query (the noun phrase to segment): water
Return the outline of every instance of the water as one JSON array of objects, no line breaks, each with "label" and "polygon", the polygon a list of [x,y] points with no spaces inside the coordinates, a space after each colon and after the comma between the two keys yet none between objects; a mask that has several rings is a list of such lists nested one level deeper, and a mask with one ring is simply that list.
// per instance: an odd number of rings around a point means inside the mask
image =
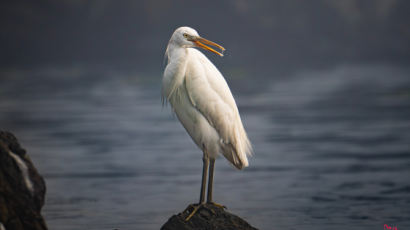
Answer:
[{"label": "water", "polygon": [[[237,171],[222,158],[217,159],[214,193],[215,200],[260,229],[383,229],[385,223],[403,230],[410,227],[410,70],[396,67],[342,66],[333,69],[300,73],[289,77],[269,76],[251,81],[247,79],[229,79],[256,154],[250,161],[250,167],[243,171]],[[0,81],[0,126],[15,133],[46,180],[47,186],[46,204],[42,211],[51,230],[86,229],[158,229],[170,217],[198,199],[202,167],[201,154],[168,108],[162,109],[159,94],[160,76],[145,77],[107,72],[95,73],[74,69],[52,69],[37,71],[15,71],[3,72]]]}]

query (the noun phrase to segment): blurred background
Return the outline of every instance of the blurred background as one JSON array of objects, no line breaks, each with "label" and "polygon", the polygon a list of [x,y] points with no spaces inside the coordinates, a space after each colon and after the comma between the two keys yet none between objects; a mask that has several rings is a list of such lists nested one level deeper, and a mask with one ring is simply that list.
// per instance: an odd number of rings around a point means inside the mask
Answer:
[{"label": "blurred background", "polygon": [[217,161],[214,194],[215,200],[259,229],[344,229],[348,228],[383,229],[384,223],[402,229],[410,228],[410,67],[410,2],[403,0],[383,0],[363,1],[357,0],[267,1],[226,0],[218,1],[114,1],[45,0],[41,1],[1,1],[0,13],[0,128],[14,132],[47,182],[46,206],[42,210],[50,229],[158,229],[170,217],[198,199],[202,166],[201,154],[168,107],[161,108],[160,91],[166,45],[173,31],[180,26],[192,26],[202,36],[223,45],[227,50],[223,59],[211,53],[205,53],[222,72],[231,87],[255,151],[248,168],[238,172],[222,158]]}]

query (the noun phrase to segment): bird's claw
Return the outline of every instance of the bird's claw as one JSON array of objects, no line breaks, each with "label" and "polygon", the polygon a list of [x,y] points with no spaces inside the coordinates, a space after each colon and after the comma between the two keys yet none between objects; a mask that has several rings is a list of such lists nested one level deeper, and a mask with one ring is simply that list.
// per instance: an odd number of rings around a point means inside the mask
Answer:
[{"label": "bird's claw", "polygon": [[201,204],[191,205],[194,209],[192,211],[185,220],[186,222],[190,220],[194,215],[204,204],[205,203],[199,203]]},{"label": "bird's claw", "polygon": [[[193,204],[189,205],[194,208],[193,209],[190,213],[185,219],[186,222],[188,222],[200,209],[206,205],[210,205],[215,206],[222,209],[228,209],[224,205],[213,202],[207,202],[205,203]],[[210,209],[208,206],[208,210],[215,214],[214,209],[213,211],[211,207]]]},{"label": "bird's claw", "polygon": [[220,204],[213,202],[207,202],[207,204],[213,205],[220,208],[225,209],[227,209],[227,207],[221,204]]}]

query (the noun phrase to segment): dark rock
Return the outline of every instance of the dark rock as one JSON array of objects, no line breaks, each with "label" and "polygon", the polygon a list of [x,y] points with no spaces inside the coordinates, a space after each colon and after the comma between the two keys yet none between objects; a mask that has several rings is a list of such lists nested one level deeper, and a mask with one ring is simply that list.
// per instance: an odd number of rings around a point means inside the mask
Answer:
[{"label": "dark rock", "polygon": [[46,189],[44,180],[35,168],[25,150],[19,144],[13,134],[6,132],[0,131],[0,229],[4,228],[7,230],[42,230],[47,229],[45,222],[40,212],[44,202],[45,193]]},{"label": "dark rock", "polygon": [[206,204],[201,207],[193,216],[189,221],[185,221],[194,208],[192,204],[191,204],[181,213],[174,215],[162,226],[161,230],[223,230],[257,230],[257,229],[248,224],[246,221],[237,216],[226,211],[222,208],[211,204]]}]

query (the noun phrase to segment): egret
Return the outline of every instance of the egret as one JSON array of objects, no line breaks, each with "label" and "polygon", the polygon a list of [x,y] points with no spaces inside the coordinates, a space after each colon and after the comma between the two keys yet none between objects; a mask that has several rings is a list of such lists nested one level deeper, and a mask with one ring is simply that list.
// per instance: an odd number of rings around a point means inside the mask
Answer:
[{"label": "egret", "polygon": [[[165,54],[168,60],[162,79],[162,100],[170,103],[175,114],[195,143],[203,151],[203,169],[199,203],[195,205],[193,211],[187,220],[205,203],[205,193],[208,170],[209,169],[207,203],[218,205],[212,201],[214,166],[216,157],[221,154],[238,169],[242,169],[248,166],[247,156],[251,155],[252,148],[242,123],[239,112],[234,99],[226,81],[219,71],[205,55],[194,47],[198,47],[222,56],[225,49],[221,46],[200,36],[192,27],[180,27],[171,35]],[[210,46],[221,49],[220,53]]]}]

